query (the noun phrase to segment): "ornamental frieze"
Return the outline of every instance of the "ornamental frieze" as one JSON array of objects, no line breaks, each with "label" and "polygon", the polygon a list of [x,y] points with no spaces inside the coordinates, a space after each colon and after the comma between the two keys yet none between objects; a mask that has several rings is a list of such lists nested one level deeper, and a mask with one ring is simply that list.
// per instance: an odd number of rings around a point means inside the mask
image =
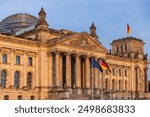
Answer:
[{"label": "ornamental frieze", "polygon": [[36,53],[34,52],[27,52],[28,57],[29,56],[34,57],[36,56]]},{"label": "ornamental frieze", "polygon": [[17,50],[15,52],[16,55],[23,55],[25,53],[23,51]]},{"label": "ornamental frieze", "polygon": [[68,41],[63,43],[65,45],[69,45],[73,46],[86,48],[90,49],[94,49],[97,47],[95,45],[90,43],[91,42],[87,41],[89,40],[83,37],[78,37],[77,39],[71,40]]},{"label": "ornamental frieze", "polygon": [[6,48],[2,48],[2,53],[10,53],[11,51],[11,50]]}]

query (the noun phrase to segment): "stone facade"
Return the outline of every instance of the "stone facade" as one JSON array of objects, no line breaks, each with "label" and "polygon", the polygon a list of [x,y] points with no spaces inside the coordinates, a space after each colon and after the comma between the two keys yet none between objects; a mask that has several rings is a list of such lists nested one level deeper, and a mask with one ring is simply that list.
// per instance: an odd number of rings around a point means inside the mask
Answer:
[{"label": "stone facade", "polygon": [[[113,99],[130,99],[147,97],[148,89],[148,64],[147,55],[144,54],[144,41],[131,37],[115,40],[112,43],[112,51],[109,52],[100,42],[96,33],[96,28],[93,22],[90,28],[91,33],[83,32],[79,33],[67,30],[57,30],[48,28],[48,25],[46,21],[46,14],[43,7],[39,13],[39,19],[34,29],[28,31],[16,36],[8,34],[0,34],[0,68],[1,72],[0,89],[0,99],[10,99],[14,100],[19,99],[26,99],[24,100],[33,99],[43,100],[46,99],[91,99],[91,90],[93,85],[93,91],[95,99],[108,99],[111,95]],[[111,70],[111,74],[110,72],[104,70],[102,73],[96,69],[91,69],[91,59],[93,57],[96,59],[104,59],[108,64]]]}]

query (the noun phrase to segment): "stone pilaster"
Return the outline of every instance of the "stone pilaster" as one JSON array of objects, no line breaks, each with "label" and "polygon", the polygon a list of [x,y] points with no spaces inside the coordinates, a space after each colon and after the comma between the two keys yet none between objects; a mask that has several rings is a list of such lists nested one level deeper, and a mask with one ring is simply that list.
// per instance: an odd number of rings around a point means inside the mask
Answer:
[{"label": "stone pilaster", "polygon": [[[39,56],[38,58],[39,54],[38,56],[39,52],[38,54],[37,52],[35,62],[36,62],[35,67],[35,82],[36,80],[35,85],[36,91],[38,91],[39,92],[40,90],[39,85],[40,87],[40,82],[39,75],[40,75],[38,71],[39,71]],[[40,94],[38,94],[38,99],[40,99]]]},{"label": "stone pilaster", "polygon": [[123,75],[123,93],[125,90],[125,69],[122,69]]},{"label": "stone pilaster", "polygon": [[139,86],[138,88],[139,84],[139,68],[137,67],[135,67],[135,71],[136,81],[136,98],[139,98]]},{"label": "stone pilaster", "polygon": [[14,57],[15,59],[14,52],[16,50],[12,49],[11,50],[11,56],[10,54],[11,59],[12,63],[11,61],[10,67],[11,71],[10,69],[10,88],[14,88],[14,71],[15,73],[14,68]]},{"label": "stone pilaster", "polygon": [[48,83],[49,81],[48,85],[50,88],[51,90],[52,86],[52,71],[53,73],[52,66],[52,53],[49,53],[49,78]]},{"label": "stone pilaster", "polygon": [[24,64],[23,69],[24,69],[23,72],[24,72],[23,75],[24,73],[23,78],[23,87],[26,88],[27,88],[27,63],[28,59],[27,56],[27,51],[24,51],[23,58],[23,64],[24,62],[23,66]]}]

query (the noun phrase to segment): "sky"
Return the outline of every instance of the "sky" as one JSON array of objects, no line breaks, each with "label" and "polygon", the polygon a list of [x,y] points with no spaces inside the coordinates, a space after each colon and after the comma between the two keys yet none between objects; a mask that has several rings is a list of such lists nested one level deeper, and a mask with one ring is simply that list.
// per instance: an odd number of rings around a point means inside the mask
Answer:
[{"label": "sky", "polygon": [[145,53],[148,53],[149,57],[149,61],[150,59],[150,53],[149,49],[150,41],[149,36],[150,38],[150,0],[0,0],[0,21],[6,17],[17,13],[28,13],[37,17],[38,17],[38,13],[40,10],[42,6],[43,6],[47,14],[47,18],[46,18],[50,28],[58,29],[66,29],[78,32],[82,32],[85,31],[89,32],[89,27],[91,26],[92,22],[94,22],[96,27],[97,27],[97,34],[99,37],[100,42],[109,50],[111,47],[110,43],[115,39],[124,38],[122,37],[127,37],[127,23],[130,25],[131,29],[131,36],[141,39],[146,43],[145,46]]}]

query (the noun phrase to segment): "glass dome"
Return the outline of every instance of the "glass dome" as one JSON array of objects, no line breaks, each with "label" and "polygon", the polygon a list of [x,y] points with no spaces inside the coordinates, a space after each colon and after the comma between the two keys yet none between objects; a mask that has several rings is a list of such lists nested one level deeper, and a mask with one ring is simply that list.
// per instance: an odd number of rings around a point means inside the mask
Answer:
[{"label": "glass dome", "polygon": [[3,19],[0,23],[0,32],[3,33],[15,34],[16,32],[22,30],[20,29],[24,29],[31,26],[35,26],[37,24],[38,20],[38,18],[36,18],[36,17],[29,14],[17,14],[9,16],[7,18]]}]

